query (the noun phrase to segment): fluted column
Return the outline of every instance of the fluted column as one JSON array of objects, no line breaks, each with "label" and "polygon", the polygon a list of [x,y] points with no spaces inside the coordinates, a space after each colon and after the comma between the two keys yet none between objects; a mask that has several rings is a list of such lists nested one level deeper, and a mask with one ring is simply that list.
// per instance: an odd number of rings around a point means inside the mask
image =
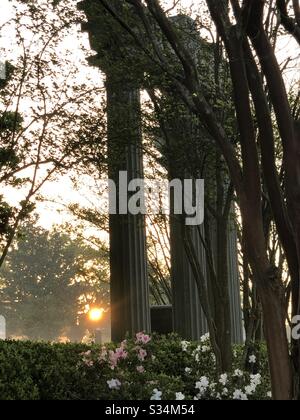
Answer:
[{"label": "fluted column", "polygon": [[[132,179],[143,178],[142,136],[141,121],[140,87],[136,79],[136,75],[132,75],[127,60],[129,55],[124,52],[132,41],[97,0],[84,0],[78,4],[78,8],[86,13],[87,23],[82,25],[82,29],[88,32],[91,46],[98,53],[88,59],[89,63],[100,68],[106,74],[107,102],[107,136],[108,170],[109,178],[114,181],[116,189],[110,197],[110,207],[113,208],[115,203],[115,195],[117,196],[115,214],[110,214],[109,219],[110,241],[110,270],[112,341],[122,341],[127,333],[133,336],[136,332],[145,331],[150,332],[150,313],[148,275],[147,270],[146,235],[144,214],[131,215],[118,205],[121,192],[125,201],[122,206],[127,206],[131,196],[122,190],[119,179],[120,172],[126,172],[126,178],[123,186],[125,190]],[[120,13],[125,4],[115,0],[109,1]]]},{"label": "fluted column", "polygon": [[[171,262],[171,273],[173,316],[173,324],[174,332],[178,333],[182,338],[189,340],[197,340],[208,331],[207,324],[200,302],[198,287],[195,278],[186,250],[185,241],[185,215],[178,215],[174,214],[174,193],[171,189],[170,204],[170,240]],[[187,149],[193,150],[193,140],[195,136],[196,128],[189,113],[183,113],[179,108],[179,112],[174,105],[171,112],[165,115],[166,120],[165,131],[169,148],[168,170],[170,180],[178,179],[182,181],[186,178],[192,178],[188,165],[192,162],[187,163]],[[207,277],[206,262],[206,256],[204,248],[199,235],[199,229],[203,232],[203,226],[190,226],[189,229],[193,246],[197,255],[198,262],[205,278]],[[166,100],[172,104],[176,99],[166,97]]]},{"label": "fluted column", "polygon": [[[170,222],[171,258],[171,275],[173,303],[173,323],[174,331],[187,340],[197,340],[208,331],[206,320],[202,310],[196,282],[186,252],[184,244],[184,222],[181,217],[175,215],[171,215]],[[206,277],[206,257],[203,247],[200,243],[197,228],[193,227],[191,231],[194,246],[197,252],[199,262],[203,269],[204,274]]]},{"label": "fluted column", "polygon": [[[203,312],[199,296],[199,292],[193,271],[184,245],[185,231],[185,225],[184,218],[173,214],[171,209],[170,227],[171,239],[171,276],[172,286],[174,331],[187,339],[198,339],[204,334],[208,332],[207,320]],[[202,164],[203,156],[208,153],[211,146],[205,141],[205,135],[199,128],[198,124],[189,113],[177,112],[173,106],[171,116],[166,115],[166,122],[169,148],[169,175],[171,179],[181,179],[200,176],[199,169]],[[228,265],[228,285],[232,343],[241,343],[243,339],[243,331],[238,262],[237,237],[236,228],[231,217],[228,223],[227,243],[222,244],[227,251]],[[197,257],[199,266],[206,281],[208,294],[211,294],[211,280],[208,265],[208,256],[203,244],[208,238],[203,225],[189,227],[190,238]],[[218,253],[222,251],[217,248],[217,221],[212,216],[208,222],[211,237],[210,242],[214,268],[217,273],[218,261]],[[203,174],[206,179],[205,188],[215,192],[215,180],[208,176],[212,173],[206,166],[210,164],[204,159],[206,163]],[[219,308],[214,308],[215,302],[213,297],[211,303],[212,314]],[[198,152],[196,148],[198,143]]]},{"label": "fluted column", "polygon": [[[110,214],[110,258],[111,282],[112,340],[119,341],[125,338],[126,333],[133,334],[140,331],[150,332],[150,315],[146,244],[145,218],[143,214],[133,215],[127,214]],[[117,198],[121,197],[119,176],[121,171],[125,171],[127,175],[126,188],[131,180],[143,178],[142,136],[141,129],[140,90],[125,79],[117,83],[107,74],[107,111],[108,135],[109,178],[115,181],[117,189]],[[117,213],[121,211],[117,202]],[[128,194],[127,201],[131,198]]]}]

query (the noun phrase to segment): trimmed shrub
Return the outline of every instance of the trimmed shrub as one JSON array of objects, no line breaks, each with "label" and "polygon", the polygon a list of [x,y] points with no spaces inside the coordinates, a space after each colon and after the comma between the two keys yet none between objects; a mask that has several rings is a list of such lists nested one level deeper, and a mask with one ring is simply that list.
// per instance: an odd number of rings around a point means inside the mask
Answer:
[{"label": "trimmed shrub", "polygon": [[175,335],[164,337],[156,336],[150,337],[141,333],[134,340],[128,339],[119,345],[111,344],[103,346],[76,344],[58,344],[9,341],[0,341],[0,400],[143,400],[208,399],[212,400],[225,399],[270,399],[270,384],[267,371],[266,352],[263,347],[250,358],[249,363],[253,368],[253,372],[244,372],[242,368],[243,350],[240,346],[234,349],[234,372],[221,375],[216,373],[215,358],[211,349],[208,336],[203,337],[200,343],[185,342]]}]

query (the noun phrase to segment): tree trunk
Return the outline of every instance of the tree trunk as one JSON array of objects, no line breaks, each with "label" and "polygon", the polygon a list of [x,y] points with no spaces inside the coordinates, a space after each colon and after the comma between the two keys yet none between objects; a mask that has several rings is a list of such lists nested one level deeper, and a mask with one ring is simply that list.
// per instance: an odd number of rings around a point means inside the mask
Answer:
[{"label": "tree trunk", "polygon": [[255,223],[255,218],[247,212],[243,214],[244,226],[244,235],[247,246],[247,252],[257,287],[262,306],[265,337],[267,342],[270,371],[272,383],[273,398],[276,400],[291,400],[293,395],[293,381],[292,368],[287,337],[285,319],[286,321],[285,304],[285,291],[281,280],[278,276],[277,268],[271,266],[268,260],[263,233],[263,226],[259,230],[260,223]]}]

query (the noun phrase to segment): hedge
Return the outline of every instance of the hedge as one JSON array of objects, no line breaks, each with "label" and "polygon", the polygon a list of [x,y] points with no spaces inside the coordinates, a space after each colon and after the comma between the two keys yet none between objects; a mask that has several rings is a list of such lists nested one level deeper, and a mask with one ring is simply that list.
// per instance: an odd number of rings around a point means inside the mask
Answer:
[{"label": "hedge", "polygon": [[[259,368],[255,365],[255,372],[244,372],[242,368],[242,348],[236,347],[234,351],[235,360],[233,372],[221,375],[216,373],[215,360],[207,336],[199,343],[189,343],[176,336],[162,337],[151,337],[141,334],[133,340],[126,340],[120,345],[110,344],[102,347],[94,345],[72,344],[55,344],[35,342],[7,341],[0,341],[0,400],[127,400],[174,399],[270,399],[270,389],[265,352],[251,356],[251,363],[259,361]],[[258,368],[260,373],[256,375]]]}]

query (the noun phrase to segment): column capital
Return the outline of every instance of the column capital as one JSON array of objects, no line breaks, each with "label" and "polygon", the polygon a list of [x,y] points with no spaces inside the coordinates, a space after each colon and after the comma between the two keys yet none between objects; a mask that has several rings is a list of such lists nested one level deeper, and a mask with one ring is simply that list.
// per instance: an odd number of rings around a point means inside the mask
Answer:
[{"label": "column capital", "polygon": [[[135,78],[139,77],[138,72],[139,72],[137,64],[138,51],[133,38],[105,8],[98,0],[84,0],[77,3],[77,8],[85,13],[87,21],[82,23],[82,31],[88,33],[91,47],[96,53],[96,54],[88,58],[89,64],[100,68],[105,74],[114,75],[116,79],[124,80],[124,78],[130,79],[130,75],[134,74]],[[132,7],[125,2],[109,0],[108,5],[117,12],[131,29],[137,28],[137,20],[135,16]],[[141,75],[144,72],[140,71]]]}]

